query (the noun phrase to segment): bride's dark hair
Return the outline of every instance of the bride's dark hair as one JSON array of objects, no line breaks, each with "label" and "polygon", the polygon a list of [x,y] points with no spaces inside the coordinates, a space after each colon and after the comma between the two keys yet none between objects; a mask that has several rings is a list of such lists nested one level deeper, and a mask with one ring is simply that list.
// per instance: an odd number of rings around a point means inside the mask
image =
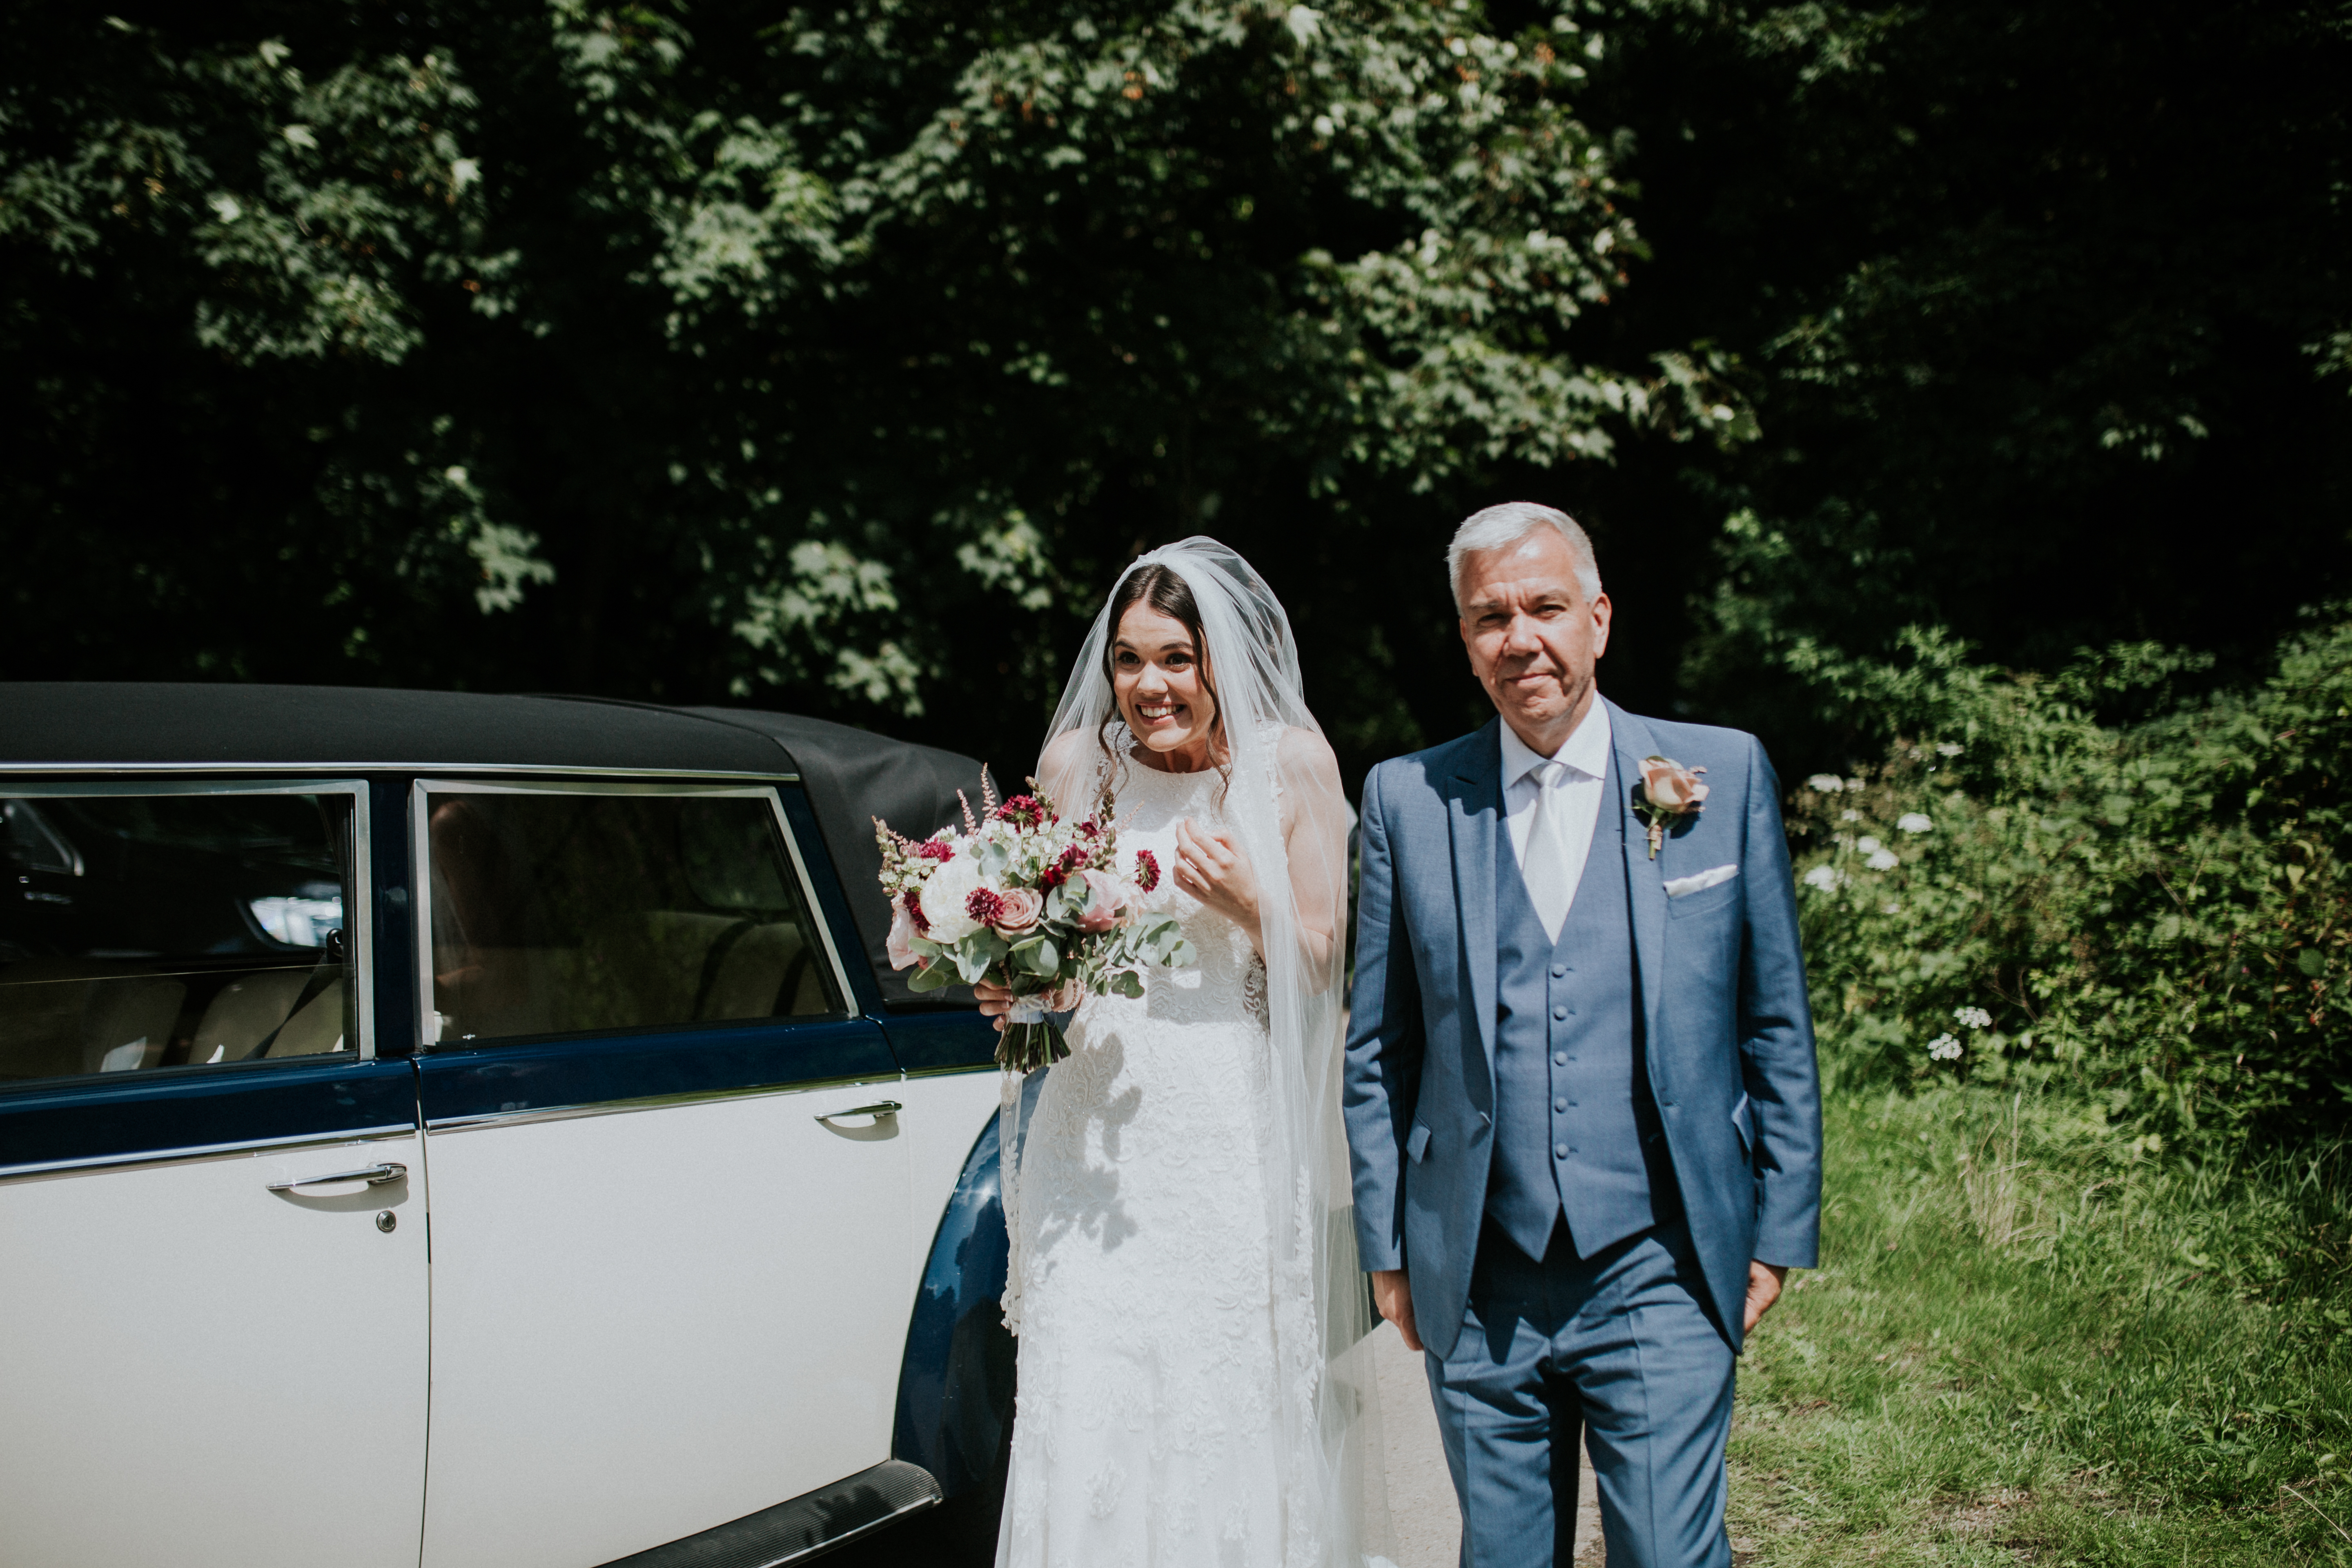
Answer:
[{"label": "bride's dark hair", "polygon": [[[1121,775],[1128,761],[1123,748],[1115,752],[1110,739],[1113,724],[1123,723],[1125,716],[1116,698],[1116,666],[1118,632],[1128,611],[1139,603],[1181,623],[1190,637],[1201,681],[1216,708],[1212,726],[1222,732],[1223,714],[1206,657],[1206,643],[1200,615],[1192,592],[1181,575],[1164,565],[1154,563],[1128,574],[1115,588],[1109,606],[1103,672],[1113,691],[1113,702],[1097,732],[1097,742],[1107,762],[1117,765],[1106,771],[1106,799],[1113,793],[1112,778]],[[1224,763],[1218,770],[1231,782]]]}]

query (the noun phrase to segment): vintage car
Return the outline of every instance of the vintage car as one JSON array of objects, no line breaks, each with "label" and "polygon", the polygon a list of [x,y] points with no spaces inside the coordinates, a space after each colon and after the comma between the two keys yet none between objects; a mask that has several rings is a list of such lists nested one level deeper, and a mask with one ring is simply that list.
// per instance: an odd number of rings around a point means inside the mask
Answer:
[{"label": "vintage car", "polygon": [[0,793],[9,883],[0,913],[0,1563],[446,1568],[788,1563],[944,1502],[925,1531],[989,1550],[1001,1494],[1013,1357],[998,1310],[1006,1250],[996,1171],[994,1037],[965,993],[914,996],[888,966],[873,816],[923,832],[950,820],[976,762],[784,714],[556,698],[225,685],[0,684]]}]

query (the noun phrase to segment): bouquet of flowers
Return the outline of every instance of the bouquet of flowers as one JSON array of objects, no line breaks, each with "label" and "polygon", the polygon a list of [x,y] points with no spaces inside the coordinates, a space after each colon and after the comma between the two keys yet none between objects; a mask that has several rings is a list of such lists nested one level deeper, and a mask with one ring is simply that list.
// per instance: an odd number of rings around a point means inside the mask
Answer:
[{"label": "bouquet of flowers", "polygon": [[1069,1047],[1047,1015],[1074,1008],[1089,989],[1139,998],[1144,966],[1188,967],[1196,955],[1174,915],[1145,911],[1141,901],[1159,883],[1160,868],[1150,850],[1138,850],[1123,873],[1114,824],[1092,818],[1066,825],[1038,787],[999,804],[983,771],[982,815],[977,818],[961,792],[964,828],[945,827],[929,838],[910,841],[875,818],[883,861],[880,880],[895,909],[888,946],[894,968],[916,968],[908,984],[917,992],[984,981],[1007,987],[1013,995],[995,1058],[1006,1069],[1024,1073],[1066,1058]]}]

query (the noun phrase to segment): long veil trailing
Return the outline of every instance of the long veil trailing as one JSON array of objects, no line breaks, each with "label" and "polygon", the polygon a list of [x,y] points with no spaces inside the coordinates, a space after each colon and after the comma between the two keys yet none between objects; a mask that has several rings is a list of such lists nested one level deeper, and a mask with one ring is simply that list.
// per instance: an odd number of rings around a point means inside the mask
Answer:
[{"label": "long veil trailing", "polygon": [[[1290,1178],[1267,1184],[1278,1388],[1270,1391],[1280,1443],[1288,1563],[1302,1568],[1356,1568],[1390,1552],[1369,1331],[1376,1325],[1353,1239],[1349,1168],[1340,1105],[1350,813],[1329,746],[1304,700],[1297,646],[1283,606],[1242,556],[1213,540],[1197,535],[1142,555],[1127,571],[1161,565],[1186,582],[1202,619],[1203,671],[1213,689],[1225,748],[1225,807],[1259,880],[1272,1103],[1265,1169]],[[1130,761],[1130,737],[1116,713],[1106,653],[1114,636],[1108,596],[1077,658],[1043,749],[1039,781],[1063,811],[1089,810],[1107,790],[1115,800]],[[1005,1303],[1008,1325],[1019,1331],[1021,1085],[1006,1075],[1003,1196],[1016,1251]]]}]

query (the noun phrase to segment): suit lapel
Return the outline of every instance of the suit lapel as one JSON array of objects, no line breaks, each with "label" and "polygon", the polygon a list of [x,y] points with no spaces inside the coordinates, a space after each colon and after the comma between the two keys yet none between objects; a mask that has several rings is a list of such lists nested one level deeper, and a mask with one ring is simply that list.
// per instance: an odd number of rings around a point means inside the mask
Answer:
[{"label": "suit lapel", "polygon": [[1656,1042],[1665,957],[1667,903],[1662,868],[1649,858],[1647,826],[1633,810],[1633,788],[1642,778],[1640,761],[1659,752],[1652,732],[1643,721],[1612,702],[1608,704],[1616,763],[1616,796],[1621,815],[1638,973],[1641,981],[1647,1038]]},{"label": "suit lapel", "polygon": [[1502,810],[1500,719],[1482,729],[1455,771],[1447,800],[1460,924],[1465,944],[1471,1001],[1491,1079],[1495,1055],[1497,972],[1496,896],[1496,834]]}]

